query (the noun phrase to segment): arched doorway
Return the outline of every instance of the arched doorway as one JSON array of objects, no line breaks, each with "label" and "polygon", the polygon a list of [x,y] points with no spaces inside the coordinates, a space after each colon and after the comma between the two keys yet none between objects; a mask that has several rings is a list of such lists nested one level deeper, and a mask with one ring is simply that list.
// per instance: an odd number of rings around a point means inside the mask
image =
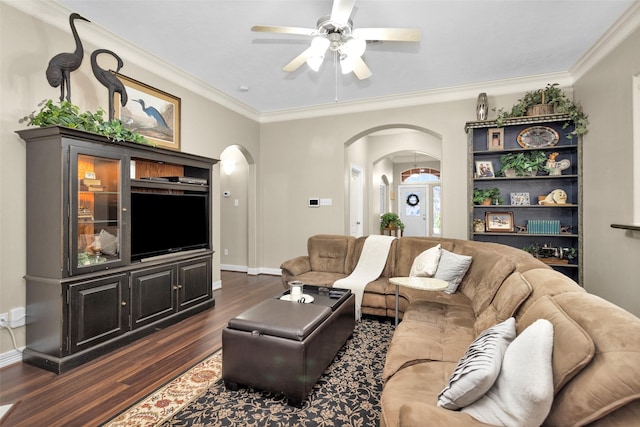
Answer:
[{"label": "arched doorway", "polygon": [[[398,213],[399,186],[401,182],[401,172],[413,163],[413,153],[419,153],[430,158],[437,169],[441,171],[442,141],[442,136],[430,130],[412,125],[404,125],[398,124],[381,126],[364,131],[350,139],[344,144],[345,154],[344,159],[345,182],[349,182],[352,164],[362,165],[365,178],[364,196],[362,200],[364,215],[364,234],[379,234],[380,216],[384,210]],[[350,219],[352,208],[350,204],[352,200],[349,185],[345,189],[345,206],[350,207],[345,210],[345,230],[348,235],[351,228]],[[436,191],[439,197],[444,196],[438,187]],[[441,211],[438,224],[441,225],[443,216]],[[430,189],[431,195],[434,191]]]},{"label": "arched doorway", "polygon": [[257,262],[256,213],[255,203],[256,185],[256,176],[255,163],[252,156],[242,145],[232,145],[225,148],[220,156],[221,163],[220,174],[220,249],[220,266],[222,270],[246,272],[250,274],[258,274]]}]

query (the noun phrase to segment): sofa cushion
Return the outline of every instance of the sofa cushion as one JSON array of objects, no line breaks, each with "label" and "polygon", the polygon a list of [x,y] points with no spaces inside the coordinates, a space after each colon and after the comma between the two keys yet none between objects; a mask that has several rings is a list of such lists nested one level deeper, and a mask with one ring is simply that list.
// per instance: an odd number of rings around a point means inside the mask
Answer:
[{"label": "sofa cushion", "polygon": [[414,259],[410,272],[410,277],[431,277],[435,274],[442,252],[441,245],[439,244],[429,249],[424,251]]},{"label": "sofa cushion", "polygon": [[495,383],[486,395],[461,410],[478,420],[486,423],[511,427],[537,427],[541,425],[549,412],[553,399],[553,379],[551,365],[551,359],[553,348],[553,326],[547,319],[539,319],[524,330],[508,347],[505,353],[500,373]]},{"label": "sofa cushion", "polygon": [[316,272],[349,273],[346,267],[350,258],[349,256],[355,239],[350,236],[340,236],[320,235],[309,238],[308,243],[308,251],[310,260],[311,270]]},{"label": "sofa cushion", "polygon": [[567,292],[574,292],[587,293],[584,289],[575,282],[565,275],[555,270],[544,268],[539,268],[526,271],[522,273],[523,278],[533,285],[531,294],[523,303],[515,314],[517,324],[520,317],[537,299],[545,295],[552,296]]},{"label": "sofa cushion", "polygon": [[584,368],[556,394],[552,408],[545,424],[551,426],[582,426],[593,422],[640,398],[640,377],[637,373],[640,359],[640,319],[621,308],[592,294],[573,292],[553,296],[554,301],[590,336],[595,346],[595,354],[590,363]]},{"label": "sofa cushion", "polygon": [[473,260],[471,256],[460,255],[443,249],[441,255],[434,277],[449,282],[449,287],[443,292],[450,294],[455,293],[458,287],[468,270]]},{"label": "sofa cushion", "polygon": [[[380,399],[381,407],[381,425],[392,426],[398,426],[399,413],[402,406],[411,402],[424,402],[431,406],[442,415],[448,416],[454,412],[435,406],[439,392],[446,383],[448,376],[455,366],[456,362],[429,361],[424,363],[417,363],[400,371],[386,382]],[[466,419],[473,420],[470,416],[465,415]],[[416,425],[424,425],[424,418],[421,423]],[[410,426],[413,424],[404,424]]]},{"label": "sofa cushion", "polygon": [[478,242],[473,242],[475,245],[468,244],[463,246],[460,253],[464,255],[469,255],[473,257],[473,261],[460,286],[460,291],[466,295],[471,299],[474,312],[478,314],[488,307],[500,286],[504,281],[515,269],[515,265],[507,258],[498,252],[491,249],[480,249],[477,245]]},{"label": "sofa cushion", "polygon": [[470,345],[451,375],[448,383],[438,396],[438,406],[453,410],[459,409],[468,405],[480,398],[491,388],[499,374],[504,354],[509,344],[515,337],[515,318],[510,318],[482,332]]},{"label": "sofa cushion", "polygon": [[476,332],[479,333],[491,326],[501,322],[513,316],[520,306],[532,292],[532,286],[524,279],[520,273],[514,272],[505,280],[498,290],[494,298],[489,306],[477,316],[475,327]]},{"label": "sofa cushion", "polygon": [[474,316],[469,307],[447,305],[425,302],[421,302],[419,314],[414,311],[410,319],[406,316],[396,329],[387,353],[383,375],[385,381],[399,371],[408,366],[426,361],[447,361],[457,363],[475,337],[473,330]]},{"label": "sofa cushion", "polygon": [[585,331],[570,317],[557,304],[551,297],[545,296],[538,299],[523,315],[517,325],[517,330],[521,331],[538,319],[544,318],[552,322],[554,329],[554,350],[552,360],[552,364],[555,394],[581,370],[590,362],[594,355],[595,349],[593,341]]}]

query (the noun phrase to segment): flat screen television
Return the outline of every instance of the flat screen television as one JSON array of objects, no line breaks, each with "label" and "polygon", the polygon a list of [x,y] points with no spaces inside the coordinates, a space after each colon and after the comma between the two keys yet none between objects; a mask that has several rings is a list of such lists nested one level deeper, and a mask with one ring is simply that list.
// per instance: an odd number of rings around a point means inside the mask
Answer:
[{"label": "flat screen television", "polygon": [[210,235],[209,224],[209,200],[206,194],[165,194],[146,192],[132,192],[131,197],[130,225],[131,235],[131,260],[139,260],[145,258],[193,249],[209,248]]}]

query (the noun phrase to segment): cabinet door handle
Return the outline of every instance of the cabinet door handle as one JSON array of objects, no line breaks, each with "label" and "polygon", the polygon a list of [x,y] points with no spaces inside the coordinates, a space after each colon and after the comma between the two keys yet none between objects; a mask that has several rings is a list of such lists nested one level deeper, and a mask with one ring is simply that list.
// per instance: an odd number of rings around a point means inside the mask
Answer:
[{"label": "cabinet door handle", "polygon": [[121,306],[123,306],[123,307],[127,305],[127,302],[123,300],[122,302],[121,300]]}]

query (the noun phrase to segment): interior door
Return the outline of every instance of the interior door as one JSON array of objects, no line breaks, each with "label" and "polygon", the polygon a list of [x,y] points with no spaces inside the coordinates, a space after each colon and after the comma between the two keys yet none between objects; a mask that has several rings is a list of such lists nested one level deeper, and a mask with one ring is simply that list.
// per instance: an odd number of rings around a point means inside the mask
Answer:
[{"label": "interior door", "polygon": [[429,208],[429,201],[427,187],[426,185],[400,185],[398,190],[399,194],[398,203],[398,214],[405,226],[403,235],[407,236],[426,237],[429,220],[428,216]]},{"label": "interior door", "polygon": [[359,167],[353,164],[351,167],[349,191],[350,193],[350,234],[355,237],[359,237],[363,235],[364,231],[363,220],[363,214],[364,210],[363,201],[364,186],[363,175],[363,170]]}]

